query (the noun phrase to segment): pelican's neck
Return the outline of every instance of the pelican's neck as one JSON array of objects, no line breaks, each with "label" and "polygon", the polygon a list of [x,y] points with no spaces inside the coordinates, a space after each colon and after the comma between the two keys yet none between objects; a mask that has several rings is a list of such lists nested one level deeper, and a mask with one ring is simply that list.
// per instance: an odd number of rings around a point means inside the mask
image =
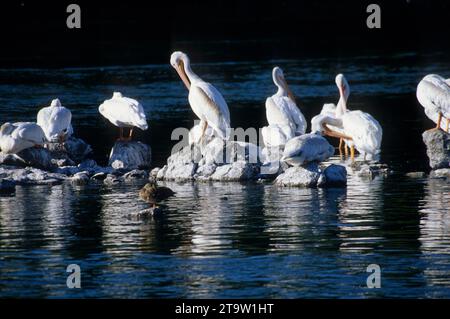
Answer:
[{"label": "pelican's neck", "polygon": [[191,68],[190,61],[188,57],[184,57],[182,61],[183,61],[183,67],[186,74],[186,75],[191,83],[201,81],[201,78],[194,73]]},{"label": "pelican's neck", "polygon": [[347,104],[346,106],[347,101],[347,97],[343,92],[343,88],[339,88],[340,96],[336,109],[335,115],[337,116],[335,117],[341,117],[347,110]]},{"label": "pelican's neck", "polygon": [[276,85],[278,89],[276,93],[277,96],[287,96],[288,94],[286,87],[285,87],[283,82],[279,80],[279,78],[275,75],[277,74],[273,74],[273,81],[275,85]]}]

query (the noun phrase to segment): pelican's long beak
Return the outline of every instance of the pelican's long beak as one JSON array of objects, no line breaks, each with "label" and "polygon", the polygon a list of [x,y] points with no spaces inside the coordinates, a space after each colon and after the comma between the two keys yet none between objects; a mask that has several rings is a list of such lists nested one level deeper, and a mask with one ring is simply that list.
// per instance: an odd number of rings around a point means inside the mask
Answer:
[{"label": "pelican's long beak", "polygon": [[183,82],[189,91],[191,85],[186,73],[184,69],[184,64],[181,60],[177,65],[176,70],[180,77]]},{"label": "pelican's long beak", "polygon": [[291,98],[291,99],[295,104],[295,97],[293,93],[290,89],[286,81],[282,76],[281,79],[286,90],[289,98]]}]

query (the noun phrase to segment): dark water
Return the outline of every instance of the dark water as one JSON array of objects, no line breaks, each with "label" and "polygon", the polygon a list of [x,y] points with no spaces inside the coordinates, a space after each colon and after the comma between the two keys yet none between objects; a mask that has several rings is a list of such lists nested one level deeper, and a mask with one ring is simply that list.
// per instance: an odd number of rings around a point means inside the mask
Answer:
[{"label": "dark water", "polygon": [[[421,133],[431,127],[415,97],[416,84],[426,74],[436,72],[448,77],[450,64],[443,53],[420,55],[412,51],[386,57],[358,55],[332,58],[314,58],[260,62],[229,62],[193,64],[194,70],[203,78],[215,84],[229,103],[233,127],[260,127],[265,124],[264,99],[275,92],[271,79],[271,67],[281,65],[307,119],[318,113],[323,102],[336,102],[338,97],[333,77],[340,72],[346,74],[352,89],[348,108],[362,109],[374,115],[383,126],[384,134],[381,161],[390,165],[396,174],[369,180],[350,175],[347,189],[310,189],[282,188],[259,184],[168,184],[178,195],[168,201],[166,215],[160,219],[137,220],[128,215],[147,207],[138,198],[137,191],[143,184],[133,184],[111,187],[96,185],[80,187],[70,185],[18,187],[14,197],[0,197],[0,296],[43,297],[288,297],[335,297],[360,298],[383,297],[450,297],[450,184],[442,180],[406,178],[404,172],[428,169]],[[38,109],[57,96],[72,111],[75,133],[94,146],[96,160],[104,164],[118,132],[97,111],[98,105],[116,90],[143,102],[151,130],[137,133],[136,138],[152,145],[155,166],[162,165],[176,142],[170,140],[170,132],[177,127],[191,127],[194,117],[187,101],[187,92],[171,66],[157,65],[97,68],[0,70],[0,121],[34,120]],[[73,263],[79,264],[82,271],[82,289],[67,289],[65,267]],[[379,263],[382,273],[382,289],[366,288],[366,266]]]}]

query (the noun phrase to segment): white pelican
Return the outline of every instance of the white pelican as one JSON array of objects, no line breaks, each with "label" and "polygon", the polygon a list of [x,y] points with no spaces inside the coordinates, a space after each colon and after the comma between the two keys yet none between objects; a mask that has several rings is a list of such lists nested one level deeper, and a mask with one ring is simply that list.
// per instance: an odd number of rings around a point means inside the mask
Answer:
[{"label": "white pelican", "polygon": [[[345,77],[341,74],[336,75],[336,81],[340,94],[340,99],[335,112],[334,116],[330,114],[320,116],[316,122],[313,129],[316,130],[320,129],[322,133],[329,136],[344,139],[346,143],[350,146],[351,152],[351,159],[354,160],[354,149],[356,148],[364,157],[368,154],[372,157],[379,154],[382,140],[382,129],[378,121],[369,114],[359,110],[353,111],[347,110],[347,99],[349,95],[349,87]],[[340,128],[339,131],[331,129],[328,125]]]},{"label": "white pelican", "polygon": [[[344,99],[347,100],[350,94],[350,88],[348,83],[344,76],[338,75],[335,81],[340,93],[340,97],[338,101],[337,105],[333,103],[325,103],[322,108],[320,114],[312,118],[311,121],[312,128],[311,130],[312,132],[321,130],[316,127],[315,129],[313,126],[318,124],[321,119],[325,116],[336,116],[337,106],[341,106],[342,103],[344,103]],[[348,150],[346,141],[342,138],[340,138],[339,149],[340,154],[344,145],[345,145],[345,155],[348,156]],[[329,124],[326,126],[331,129],[334,133],[335,132],[343,134],[343,128]]]},{"label": "white pelican", "polygon": [[40,110],[37,115],[37,123],[43,130],[46,137],[47,141],[52,142],[57,142],[61,143],[65,141],[69,136],[73,134],[73,129],[71,123],[72,114],[70,110],[62,106],[59,99],[54,99],[49,107],[45,107]]},{"label": "white pelican", "polygon": [[273,82],[278,88],[277,92],[272,96],[267,98],[265,103],[266,109],[266,115],[269,126],[273,125],[290,126],[295,136],[301,135],[306,133],[307,123],[303,115],[296,104],[294,95],[289,88],[284,76],[282,69],[278,67],[274,67],[272,73]]},{"label": "white pelican", "polygon": [[8,122],[3,124],[0,128],[0,148],[3,153],[8,154],[15,154],[20,152],[25,149],[37,146],[43,145],[46,141],[45,133],[40,126],[35,123],[27,122],[20,122],[12,124]]},{"label": "white pelican", "polygon": [[284,146],[287,142],[289,140],[295,136],[291,126],[287,125],[282,125],[272,124],[274,125],[269,125],[262,128],[261,132],[264,142],[267,147],[275,147]]},{"label": "white pelican", "polygon": [[[417,98],[420,104],[424,107],[426,116],[436,123],[435,130],[440,128],[449,133],[450,112],[450,79],[446,80],[439,75],[431,74],[424,77],[419,83],[417,89]],[[445,125],[441,118],[445,118]]]},{"label": "white pelican", "polygon": [[[202,136],[202,125],[200,122],[199,124],[195,124],[193,128],[189,131],[188,137],[189,145],[196,144],[200,143]],[[214,133],[213,129],[209,126],[208,125],[204,133],[205,134],[207,143],[210,141],[213,136]]]},{"label": "white pelican", "polygon": [[315,133],[309,133],[298,136],[291,139],[286,143],[281,161],[283,161],[293,166],[298,166],[306,163],[315,161],[320,162],[325,160],[334,154],[334,147],[328,143],[328,141],[319,134]]},{"label": "white pelican", "polygon": [[[123,141],[129,141],[131,140],[134,127],[138,127],[142,130],[147,130],[148,126],[145,114],[142,105],[138,101],[124,96],[119,92],[114,92],[112,98],[103,102],[99,107],[99,112],[113,124],[118,127],[119,127],[120,135],[118,140]],[[123,128],[128,128],[130,129],[128,137],[123,137]]]},{"label": "white pelican", "polygon": [[188,100],[193,111],[200,120],[201,129],[200,140],[204,142],[205,131],[209,125],[219,137],[225,140],[229,139],[230,127],[230,116],[228,106],[220,92],[212,85],[204,81],[192,71],[189,58],[185,53],[177,51],[171,54],[170,62],[177,72],[189,91]]}]

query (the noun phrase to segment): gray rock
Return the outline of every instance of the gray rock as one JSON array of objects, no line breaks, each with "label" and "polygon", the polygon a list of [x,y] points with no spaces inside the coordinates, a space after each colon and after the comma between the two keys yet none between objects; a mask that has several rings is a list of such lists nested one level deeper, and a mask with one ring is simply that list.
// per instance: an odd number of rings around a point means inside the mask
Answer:
[{"label": "gray rock", "polygon": [[147,172],[148,171],[135,169],[123,175],[123,178],[126,180],[145,179],[148,179],[149,177],[149,173]]},{"label": "gray rock", "polygon": [[157,178],[158,172],[162,169],[158,167],[156,167],[151,170],[149,176],[150,174],[149,178]]},{"label": "gray rock", "polygon": [[450,168],[441,168],[443,169],[438,169],[434,170],[430,173],[430,177],[433,178],[441,178],[450,179]]},{"label": "gray rock", "polygon": [[131,142],[127,142],[117,141],[113,147],[110,154],[109,163],[110,166],[115,169],[122,169],[129,170],[138,169],[149,168],[151,164],[151,150],[150,146],[142,143],[133,141]]},{"label": "gray rock", "polygon": [[157,177],[156,175],[157,180],[161,180],[164,179],[165,174],[168,168],[168,165],[164,165],[166,166],[162,166],[164,167],[162,168],[157,172]]},{"label": "gray rock", "polygon": [[245,161],[237,161],[230,164],[221,165],[216,168],[214,172],[210,177],[211,180],[218,181],[240,181],[255,180],[259,177],[260,165],[256,164],[252,164]]},{"label": "gray rock", "polygon": [[103,181],[105,178],[106,180],[107,174],[103,172],[100,172],[95,174],[90,178],[93,180],[98,180]]},{"label": "gray rock", "polygon": [[[62,145],[58,143],[52,143],[47,145],[48,150],[52,153],[52,157],[62,159],[69,159],[73,161],[74,165],[79,163],[86,159],[92,152],[92,147],[81,139],[72,136],[66,141]],[[67,166],[66,164],[62,166]]]},{"label": "gray rock", "polygon": [[252,164],[257,164],[261,162],[262,154],[261,149],[257,146],[253,144],[244,142],[230,141],[225,142],[220,139],[216,138],[209,143],[201,151],[202,156],[205,158],[205,163],[208,164],[214,163],[218,165],[227,164],[239,161],[243,161],[248,162]]},{"label": "gray rock", "polygon": [[24,150],[16,154],[0,154],[0,164],[21,167],[25,167],[30,166],[47,170],[55,169],[55,165],[52,161],[52,157],[50,152],[46,149],[41,147],[37,148],[33,147]]},{"label": "gray rock", "polygon": [[15,192],[15,189],[16,183],[10,180],[2,179],[0,179],[0,194],[10,194]]},{"label": "gray rock", "polygon": [[198,167],[198,168],[194,176],[195,179],[202,180],[208,180],[215,171],[217,167],[217,165],[215,164],[205,164],[203,165]]},{"label": "gray rock", "polygon": [[124,180],[123,176],[119,176],[112,174],[108,174],[104,180],[103,181],[104,184],[110,186],[119,184],[123,182],[124,182]]},{"label": "gray rock", "polygon": [[275,185],[286,186],[309,187],[317,187],[319,179],[322,173],[319,167],[316,163],[310,163],[304,166],[290,167],[283,173],[278,176],[275,181]]},{"label": "gray rock", "polygon": [[318,181],[318,187],[345,187],[347,184],[347,171],[345,167],[340,165],[332,164],[322,170],[322,173]]},{"label": "gray rock", "polygon": [[432,169],[449,168],[450,166],[450,134],[445,132],[441,130],[429,130],[424,132],[422,136],[425,144],[427,148],[427,154],[429,158],[429,164]]},{"label": "gray rock", "polygon": [[79,172],[72,176],[70,180],[72,184],[79,186],[88,184],[89,180],[89,173],[85,171],[83,172]]},{"label": "gray rock", "polygon": [[386,164],[376,163],[370,163],[370,164],[363,162],[352,162],[354,163],[350,164],[348,168],[356,175],[360,177],[373,179],[374,178],[381,175],[383,176],[387,176],[392,173],[392,172]]},{"label": "gray rock", "polygon": [[186,181],[193,180],[198,164],[194,163],[191,163],[187,164],[181,164],[180,166],[172,165],[168,165],[164,175],[164,179],[167,180]]}]

